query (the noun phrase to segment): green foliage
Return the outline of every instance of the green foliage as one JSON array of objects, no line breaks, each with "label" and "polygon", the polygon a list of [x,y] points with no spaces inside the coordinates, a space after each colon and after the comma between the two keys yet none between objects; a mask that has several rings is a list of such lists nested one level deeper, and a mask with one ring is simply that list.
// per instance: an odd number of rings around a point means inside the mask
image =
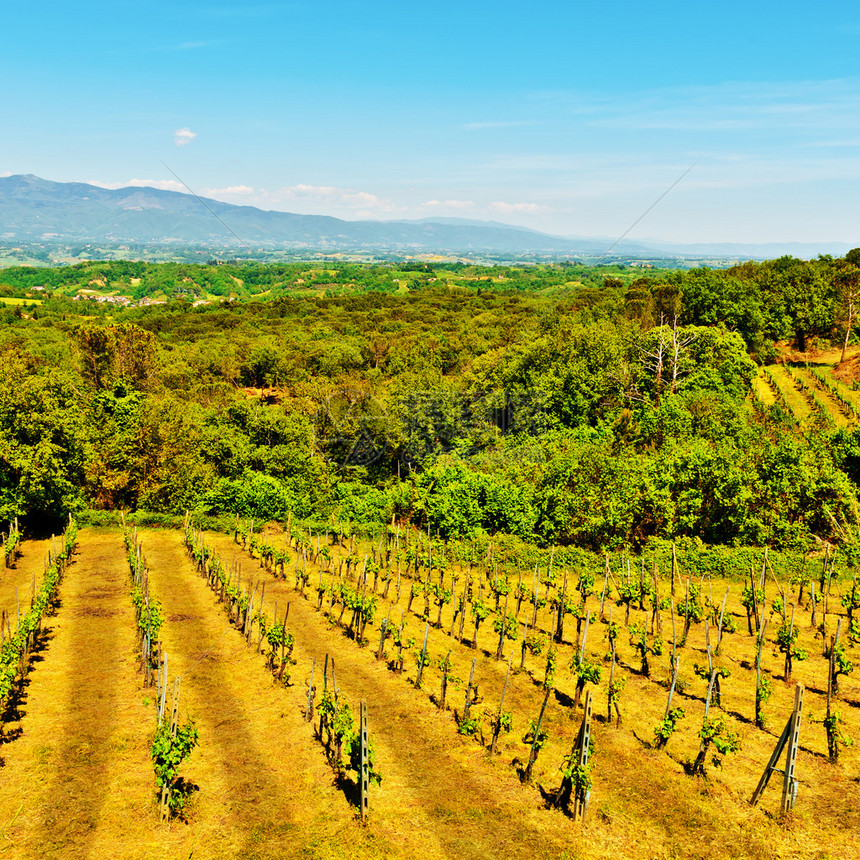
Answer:
[{"label": "green foliage", "polygon": [[613,679],[608,689],[608,698],[610,706],[617,706],[620,702],[620,698],[626,685],[626,678],[620,676]]},{"label": "green foliage", "polygon": [[701,601],[701,588],[699,584],[695,583],[690,583],[688,596],[683,600],[679,600],[676,605],[676,611],[680,617],[687,619],[693,623],[698,623],[703,620],[705,613],[705,609]]},{"label": "green foliage", "polygon": [[790,654],[791,658],[800,661],[807,659],[809,653],[805,650],[797,647],[796,643],[799,636],[799,630],[795,625],[794,627],[786,620],[779,628],[777,632],[776,640],[779,651],[785,654]]},{"label": "green foliage", "polygon": [[564,759],[560,768],[563,779],[569,780],[572,785],[574,793],[582,792],[587,794],[591,789],[593,781],[590,761],[584,765],[580,765],[576,757],[576,753],[569,753]]},{"label": "green foliage", "polygon": [[21,534],[19,530],[14,527],[14,524],[10,524],[10,530],[3,544],[3,550],[4,562],[7,566],[10,561],[16,557],[21,540]]},{"label": "green foliage", "polygon": [[89,434],[74,377],[66,371],[38,365],[31,357],[13,347],[0,347],[0,521],[26,515],[39,521],[60,522],[82,507],[85,470],[90,445]]},{"label": "green foliage", "polygon": [[458,726],[458,733],[466,736],[473,737],[480,731],[484,716],[484,714],[480,713],[463,720],[461,720]]},{"label": "green foliage", "polygon": [[829,760],[835,763],[838,759],[840,748],[853,746],[854,740],[843,732],[841,728],[844,723],[839,710],[833,710],[829,716],[824,717],[822,723],[826,732],[828,744]]},{"label": "green foliage", "polygon": [[676,729],[678,723],[685,715],[684,709],[677,707],[670,710],[661,722],[655,727],[654,732],[658,749],[663,749],[666,745],[669,739]]},{"label": "green foliage", "polygon": [[[849,675],[855,669],[854,665],[848,658],[844,643],[840,642],[836,647],[833,654],[834,678],[841,674]],[[830,660],[831,655],[831,647],[826,647],[824,656]]]},{"label": "green foliage", "polygon": [[[828,337],[836,324],[846,261],[780,259],[721,271],[649,272],[616,266],[544,265],[485,267],[460,264],[230,263],[220,265],[89,262],[54,269],[23,267],[3,270],[6,287],[22,297],[36,285],[48,288],[37,314],[0,315],[0,515],[59,520],[80,507],[139,509],[174,515],[190,510],[263,519],[339,517],[367,525],[389,523],[392,516],[447,537],[493,537],[602,551],[683,544],[690,577],[744,568],[744,560],[703,543],[807,549],[815,537],[838,541],[855,518],[857,433],[813,428],[801,435],[745,403],[755,371],[749,352],[761,359],[773,339]],[[134,297],[168,297],[167,304],[133,307],[67,300],[81,289]],[[574,565],[582,598],[592,592],[594,569]],[[659,374],[651,357],[659,347],[665,356]],[[192,298],[212,301],[195,309]]]},{"label": "green foliage", "polygon": [[[694,673],[700,678],[704,680],[710,681],[711,671],[707,665],[699,665],[697,662],[694,666]],[[731,671],[723,665],[714,667],[715,678],[727,678],[731,676]]]},{"label": "green foliage", "polygon": [[493,620],[493,629],[497,634],[502,635],[507,639],[513,641],[518,640],[518,624],[516,618],[512,613],[507,616],[500,615]]},{"label": "green foliage", "polygon": [[544,676],[544,680],[542,685],[545,690],[551,689],[554,684],[557,667],[557,649],[551,644],[548,650]]},{"label": "green foliage", "polygon": [[77,527],[74,521],[70,520],[63,537],[61,549],[46,570],[41,583],[29,609],[23,613],[17,626],[15,633],[7,637],[0,648],[0,702],[5,702],[12,690],[16,678],[21,667],[22,658],[36,633],[40,627],[42,618],[54,600],[65,567],[73,552],[77,539]]},{"label": "green foliage", "polygon": [[768,702],[772,694],[773,689],[771,680],[769,676],[762,674],[760,678],[759,685],[756,694],[756,701],[759,708]]},{"label": "green foliage", "polygon": [[649,655],[653,655],[660,656],[663,652],[663,642],[659,636],[655,636],[650,643],[645,624],[634,624],[629,629],[629,642],[639,653],[641,661],[641,673],[647,677],[650,676],[650,670]]},{"label": "green foliage", "polygon": [[592,663],[584,658],[581,659],[579,654],[574,654],[570,666],[573,673],[581,683],[599,684],[601,675],[601,668],[596,664]]},{"label": "green foliage", "polygon": [[[321,730],[328,734],[324,742],[330,759],[334,767],[340,771],[352,770],[356,781],[361,778],[360,759],[360,735],[350,708],[340,695],[333,695],[332,691],[326,689],[318,706],[321,722]],[[368,771],[369,780],[377,785],[381,784],[382,776],[375,768],[375,747],[369,740],[367,749]]]},{"label": "green foliage", "polygon": [[534,748],[538,754],[542,749],[549,737],[548,733],[542,726],[539,732],[534,719],[530,720],[528,729],[522,739],[523,743]]},{"label": "green foliage", "polygon": [[150,753],[155,772],[157,787],[169,789],[168,802],[171,815],[181,814],[184,810],[189,794],[178,781],[178,769],[198,744],[199,740],[199,732],[193,720],[189,720],[185,725],[176,727],[172,733],[169,724],[166,720],[158,726],[151,747]]},{"label": "green foliage", "polygon": [[527,650],[534,656],[538,656],[542,654],[547,642],[547,637],[540,633],[531,633],[526,635],[524,643]]},{"label": "green foliage", "polygon": [[725,722],[724,718],[721,716],[715,719],[706,716],[699,734],[701,739],[712,743],[721,756],[735,752],[740,748],[740,738],[738,733],[728,727]]}]

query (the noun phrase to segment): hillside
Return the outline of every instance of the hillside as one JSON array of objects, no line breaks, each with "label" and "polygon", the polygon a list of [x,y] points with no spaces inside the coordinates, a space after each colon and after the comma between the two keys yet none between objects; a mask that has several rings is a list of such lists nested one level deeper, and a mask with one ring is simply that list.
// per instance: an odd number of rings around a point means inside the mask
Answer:
[{"label": "hillside", "polygon": [[[428,221],[347,221],[331,217],[262,210],[251,206],[238,206],[188,194],[145,187],[107,189],[82,183],[63,183],[47,181],[31,175],[19,175],[0,178],[0,238],[7,240],[35,240],[104,242],[193,243],[211,246],[240,246],[248,243],[289,248],[311,248],[321,250],[394,249],[431,252],[436,250],[570,253],[574,252],[601,253],[606,247],[605,240],[572,240],[499,224],[468,224]],[[638,248],[627,242],[628,252]]]},{"label": "hillside", "polygon": [[[184,259],[195,249],[231,249],[247,257],[259,259],[274,251],[301,253],[498,255],[507,260],[530,255],[602,259],[612,245],[611,259],[635,259],[657,261],[665,258],[719,265],[731,261],[768,258],[788,254],[811,259],[821,254],[843,255],[851,246],[840,242],[747,244],[721,243],[687,245],[658,240],[613,242],[615,237],[555,236],[498,222],[451,218],[382,221],[376,220],[349,221],[331,217],[265,210],[149,187],[104,188],[85,183],[48,181],[29,174],[0,177],[0,248],[33,242],[46,247],[82,242],[94,257],[98,248],[128,258],[124,244],[138,245],[137,255],[161,248],[165,258],[174,258],[180,249]],[[620,225],[633,213],[619,213]]]}]

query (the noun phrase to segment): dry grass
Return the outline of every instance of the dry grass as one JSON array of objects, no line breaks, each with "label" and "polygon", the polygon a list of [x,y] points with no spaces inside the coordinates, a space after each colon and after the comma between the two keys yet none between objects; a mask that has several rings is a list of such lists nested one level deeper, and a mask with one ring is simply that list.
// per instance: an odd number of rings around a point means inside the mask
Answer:
[{"label": "dry grass", "polygon": [[3,824],[2,856],[13,857],[136,857],[139,842],[152,834],[145,825],[151,813],[152,779],[147,744],[149,710],[144,706],[135,664],[134,617],[126,587],[127,574],[118,535],[88,531],[81,534],[80,550],[60,587],[60,604],[56,615],[48,619],[45,649],[37,655],[26,685],[20,720],[3,724],[7,736],[23,733],[3,747],[4,768],[0,791],[0,820]]},{"label": "dry grass", "polygon": [[776,400],[775,395],[768,381],[761,372],[752,380],[753,394],[763,404],[768,407],[774,404]]},{"label": "dry grass", "polygon": [[[767,708],[767,730],[754,727],[753,638],[747,632],[738,583],[730,583],[728,610],[737,623],[739,632],[725,635],[719,662],[732,672],[723,683],[722,711],[728,724],[741,735],[741,751],[726,758],[720,770],[709,763],[707,779],[688,777],[684,768],[697,753],[707,684],[693,673],[694,663],[706,664],[704,625],[695,625],[681,653],[681,687],[675,700],[687,713],[664,753],[652,749],[653,730],[662,717],[666,702],[667,654],[654,660],[651,679],[639,674],[639,661],[622,633],[619,654],[628,683],[622,700],[624,724],[620,730],[605,721],[607,668],[596,692],[596,750],[591,815],[576,843],[584,856],[715,857],[825,857],[830,845],[841,845],[841,856],[860,857],[854,835],[860,831],[860,814],[855,803],[860,761],[857,748],[844,749],[839,765],[828,764],[823,727],[825,668],[821,642],[809,625],[809,613],[799,607],[796,618],[811,659],[795,664],[793,683],[782,681],[782,657],[773,644],[778,617],[770,619],[770,642],[763,654],[764,671],[773,679],[774,692]],[[518,827],[543,832],[551,845],[561,815],[543,810],[537,789],[505,788],[513,771],[512,760],[526,758],[527,750],[520,740],[530,717],[536,716],[540,704],[543,658],[526,658],[526,671],[515,675],[506,695],[506,707],[514,710],[515,730],[504,742],[496,762],[471,762],[471,743],[457,736],[453,717],[436,712],[438,722],[448,725],[447,747],[476,773],[489,766],[498,774],[496,795],[522,807]],[[747,804],[792,706],[795,681],[806,684],[805,717],[798,768],[801,785],[797,807],[790,823],[777,821],[781,784],[776,776],[757,809]],[[566,667],[573,653],[574,622],[568,620],[559,659],[558,694],[544,718],[551,736],[537,763],[536,782],[548,788],[558,783],[557,767],[570,747],[580,719],[570,706],[575,684]],[[479,636],[477,679],[490,712],[497,708],[505,667],[493,659],[497,637],[486,622]],[[431,629],[428,649],[434,657],[442,656],[451,648],[455,675],[465,678],[475,652],[448,637],[452,609],[444,610],[442,630]],[[388,674],[388,685],[417,695],[408,720],[417,721],[432,708],[440,677],[438,670],[425,669],[423,696],[408,687],[416,668],[413,660],[404,679]],[[328,648],[343,655],[344,644],[377,675],[386,672],[374,659],[379,622],[388,612],[387,603],[381,600],[376,624],[367,634],[369,644],[363,649],[331,627]],[[860,736],[860,678],[855,674],[842,679],[840,707],[850,735]],[[589,634],[588,652],[599,661],[606,649],[603,625],[593,625]],[[416,597],[406,630],[420,645],[425,623],[413,615],[423,609],[423,598]],[[225,537],[210,538],[227,559],[237,550]],[[255,561],[246,577],[268,579],[267,596],[276,587]],[[304,616],[296,611],[315,605],[316,591],[311,587],[312,598],[293,607],[291,621]],[[833,631],[838,597],[834,589],[827,626]],[[449,702],[459,710],[463,693],[449,692]],[[727,583],[713,581],[713,594],[722,596]],[[462,803],[481,804],[479,795],[463,795]],[[295,629],[300,642],[305,639],[307,621]],[[519,663],[519,643],[506,645],[506,655],[513,650]],[[399,620],[407,588],[392,617]],[[541,612],[538,625],[548,630],[549,618]],[[356,694],[369,696],[368,688],[356,684]],[[671,638],[668,616],[664,618],[664,636]],[[486,816],[485,806],[475,806],[472,814]],[[631,623],[648,615],[634,610]],[[776,585],[769,583],[769,600],[776,595]],[[575,832],[574,824],[562,819],[563,827]],[[318,571],[314,566],[310,585],[317,583]],[[332,624],[316,613],[317,623]]]},{"label": "dry grass", "polygon": [[[20,722],[5,725],[9,736],[20,726],[24,734],[1,747],[6,762],[0,787],[1,857],[179,858],[500,857],[795,858],[858,858],[860,752],[846,749],[838,765],[828,764],[822,725],[825,661],[805,608],[795,615],[811,659],[795,665],[795,679],[808,687],[797,774],[802,782],[795,813],[787,823],[777,819],[780,791],[778,774],[757,809],[747,803],[791,707],[794,685],[782,682],[782,658],[770,644],[764,651],[764,670],[774,679],[766,732],[753,726],[752,647],[736,583],[730,583],[729,607],[739,632],[725,635],[720,662],[732,671],[723,688],[723,713],[742,738],[741,749],[703,779],[686,776],[683,765],[697,753],[705,687],[692,665],[705,662],[703,625],[695,625],[681,653],[681,687],[675,700],[687,713],[664,753],[652,749],[653,731],[665,708],[668,656],[654,659],[651,679],[644,677],[625,634],[619,640],[619,659],[628,683],[622,698],[623,727],[604,721],[606,669],[596,690],[594,783],[588,820],[582,827],[544,806],[537,786],[557,786],[559,764],[572,742],[581,717],[570,705],[574,684],[567,666],[573,652],[574,622],[568,619],[559,657],[558,689],[545,718],[551,736],[539,759],[533,786],[520,785],[513,762],[528,755],[521,737],[540,705],[543,658],[527,658],[524,672],[514,671],[505,700],[516,725],[492,760],[476,741],[457,735],[453,710],[461,709],[463,692],[449,687],[449,711],[436,709],[439,669],[427,666],[421,691],[414,688],[415,662],[410,656],[404,676],[396,676],[374,658],[379,623],[390,607],[382,600],[367,646],[360,648],[316,608],[287,582],[276,580],[223,535],[208,538],[220,553],[241,560],[244,581],[264,580],[268,613],[292,600],[289,625],[296,638],[295,687],[277,687],[254,648],[248,648],[187,558],[177,531],[140,532],[154,591],[167,615],[162,637],[173,673],[182,672],[182,712],[193,714],[200,730],[200,744],[182,770],[198,786],[188,822],[159,826],[148,747],[155,715],[137,670],[131,605],[121,535],[115,530],[81,532],[81,548],[61,587],[61,607],[49,625],[49,640],[30,674]],[[338,684],[352,705],[366,697],[383,785],[371,793],[371,824],[360,826],[301,713],[313,658],[318,671],[326,652],[336,660]],[[451,650],[455,676],[466,678],[474,656],[485,709],[496,711],[506,666],[492,658],[497,640],[488,618],[480,631],[477,652],[449,637],[451,604],[442,613],[442,630],[430,629],[429,651],[436,658]],[[860,672],[842,679],[841,706],[849,734],[860,737]],[[586,649],[598,662],[606,649],[604,624],[593,624]],[[421,644],[423,598],[416,596],[406,630]],[[518,642],[505,645],[517,669],[520,651]],[[726,584],[714,581],[714,596],[719,601]],[[664,615],[664,637],[671,637],[669,617]],[[538,625],[547,630],[549,617],[541,612]],[[393,619],[406,605],[406,588]],[[633,609],[631,623],[647,614]],[[311,587],[320,574],[312,567]]]},{"label": "dry grass", "polygon": [[37,589],[41,583],[44,575],[46,555],[51,547],[51,540],[25,540],[20,545],[21,555],[8,567],[3,567],[0,559],[0,611],[6,611],[13,627],[15,626],[16,609],[20,605],[21,613],[29,608],[33,592],[34,582]]}]

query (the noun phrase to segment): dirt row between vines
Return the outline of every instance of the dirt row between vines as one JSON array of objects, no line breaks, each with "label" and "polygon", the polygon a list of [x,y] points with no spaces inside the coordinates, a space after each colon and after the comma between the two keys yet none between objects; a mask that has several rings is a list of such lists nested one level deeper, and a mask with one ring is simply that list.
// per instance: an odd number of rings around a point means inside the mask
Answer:
[{"label": "dirt row between vines", "polygon": [[[148,759],[147,736],[150,714],[143,701],[135,658],[134,617],[127,589],[127,577],[121,541],[116,532],[102,533],[82,531],[78,550],[60,587],[57,612],[45,620],[43,641],[25,683],[23,702],[4,725],[3,768],[0,777],[0,821],[2,825],[1,855],[8,857],[125,857],[148,856],[138,850],[151,834],[145,824],[151,817],[152,773]],[[41,566],[42,559],[31,558],[29,542],[18,569]]]},{"label": "dirt row between vines", "polygon": [[45,540],[24,540],[20,546],[21,554],[9,567],[4,567],[0,558],[0,612],[5,611],[14,630],[16,611],[19,606],[22,613],[29,608],[34,584],[37,589],[42,582],[47,554],[52,546],[51,539]]},{"label": "dirt row between vines", "polygon": [[35,656],[19,708],[4,725],[3,768],[0,783],[0,856],[84,858],[231,858],[379,856],[367,834],[360,829],[297,710],[272,685],[237,635],[225,627],[206,590],[185,560],[176,534],[154,534],[145,546],[152,570],[152,592],[162,600],[167,617],[162,636],[174,672],[183,672],[181,712],[194,714],[202,739],[182,773],[197,785],[189,823],[160,824],[149,747],[155,727],[154,691],[143,687],[138,661],[125,552],[119,530],[84,530],[80,533],[79,548],[61,586],[56,614],[46,619],[44,642]]}]

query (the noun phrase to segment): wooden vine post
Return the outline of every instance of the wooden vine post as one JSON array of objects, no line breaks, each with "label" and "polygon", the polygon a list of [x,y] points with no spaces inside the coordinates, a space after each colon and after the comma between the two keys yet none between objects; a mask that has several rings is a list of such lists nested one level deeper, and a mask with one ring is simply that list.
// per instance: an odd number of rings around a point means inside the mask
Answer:
[{"label": "wooden vine post", "polygon": [[473,685],[474,676],[477,658],[473,658],[465,694],[465,698],[462,718],[462,722],[468,721],[472,704],[475,703],[476,695],[476,689]]},{"label": "wooden vine post", "polygon": [[[797,792],[797,782],[795,775],[797,752],[799,744],[799,733],[802,719],[803,685],[797,684],[795,692],[794,708],[777,743],[769,761],[750,801],[752,805],[756,805],[767,786],[773,772],[783,773],[783,785],[781,809],[784,815],[789,813],[793,808]],[[777,763],[784,748],[787,748],[784,769],[777,768]]]},{"label": "wooden vine post", "polygon": [[[181,684],[181,675],[174,680],[172,710],[170,724],[170,735],[172,739],[176,736],[178,721],[179,707]],[[167,820],[169,813],[169,803],[172,790],[170,786],[166,784],[162,786],[160,804],[160,815],[162,823]]]},{"label": "wooden vine post", "polygon": [[505,696],[510,676],[511,666],[511,657],[509,660],[505,680],[501,694],[499,707],[496,719],[494,723],[493,732],[489,752],[491,755],[495,753],[498,740],[503,724],[503,708]]},{"label": "wooden vine post", "polygon": [[[701,740],[699,752],[693,766],[693,773],[696,774],[704,775],[704,764],[710,740],[703,734]],[[707,724],[712,695],[717,674],[716,669],[712,669],[710,676],[705,702],[703,722],[703,730]]]},{"label": "wooden vine post", "polygon": [[764,728],[764,720],[762,711],[763,697],[763,693],[761,683],[761,659],[765,638],[768,620],[764,618],[759,634],[755,661],[756,681],[755,706],[755,721],[756,727],[760,729]]},{"label": "wooden vine post", "polygon": [[583,821],[585,816],[590,795],[591,781],[588,764],[591,738],[591,722],[593,710],[593,694],[590,689],[586,694],[583,719],[575,741],[565,762],[562,766],[563,776],[560,786],[550,802],[555,807],[563,806],[569,812],[572,800],[574,821]]},{"label": "wooden vine post", "polygon": [[[586,694],[583,719],[577,741],[577,757],[578,773],[586,775],[589,759],[589,752],[591,736],[591,723],[593,708],[592,692],[589,688]],[[590,780],[585,779],[576,782],[574,798],[574,821],[584,821],[590,795]]]},{"label": "wooden vine post", "polygon": [[368,813],[369,775],[368,737],[367,722],[367,703],[363,699],[360,704],[359,752],[360,807],[360,816],[362,821],[366,821]]},{"label": "wooden vine post", "polygon": [[314,678],[316,661],[316,657],[314,657],[308,685],[307,704],[305,714],[305,718],[307,722],[313,722],[314,704],[316,689],[314,685]]},{"label": "wooden vine post", "polygon": [[839,736],[837,728],[838,714],[833,714],[832,699],[836,691],[836,683],[838,678],[836,664],[836,652],[839,642],[842,618],[837,621],[836,635],[830,637],[830,644],[828,664],[827,696],[826,701],[826,718],[824,722],[827,737],[829,762],[834,763],[838,760],[839,748]]},{"label": "wooden vine post", "polygon": [[541,748],[542,744],[540,736],[542,721],[550,696],[553,690],[552,686],[548,686],[545,695],[534,730],[532,741],[530,745],[530,750],[529,759],[525,768],[521,776],[521,781],[527,783],[531,781],[533,768]]},{"label": "wooden vine post", "polygon": [[415,682],[415,687],[420,688],[424,665],[426,660],[427,643],[429,628],[429,621],[425,625],[424,637],[423,644],[418,666],[417,675]]}]

